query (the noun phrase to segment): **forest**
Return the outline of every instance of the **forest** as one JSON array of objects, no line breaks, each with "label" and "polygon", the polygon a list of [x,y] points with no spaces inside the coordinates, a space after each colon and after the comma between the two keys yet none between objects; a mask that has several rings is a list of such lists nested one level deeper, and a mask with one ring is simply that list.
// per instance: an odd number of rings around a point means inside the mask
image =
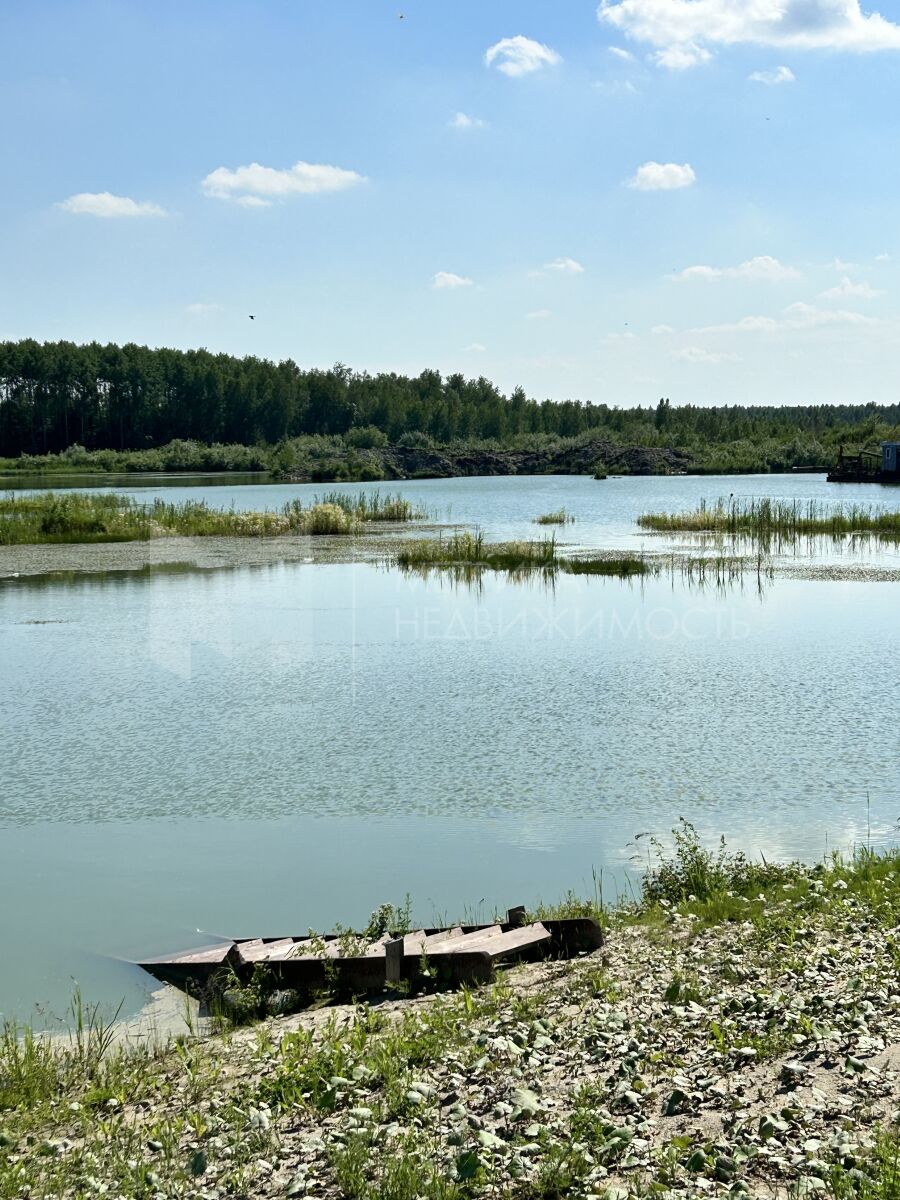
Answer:
[{"label": "forest", "polygon": [[[238,469],[289,468],[297,446],[308,439],[365,451],[390,446],[531,449],[598,436],[614,444],[682,450],[700,468],[728,470],[773,470],[831,462],[840,443],[861,443],[899,434],[900,404],[766,406],[716,405],[672,405],[665,397],[644,407],[530,399],[520,386],[505,396],[490,380],[428,370],[416,377],[358,372],[340,363],[327,370],[302,368],[289,359],[276,363],[261,358],[128,345],[25,340],[0,342],[0,455],[12,466],[50,455],[105,467],[189,469],[198,465]],[[217,447],[201,465],[188,447]],[[160,450],[175,445],[184,449],[160,456]]]}]

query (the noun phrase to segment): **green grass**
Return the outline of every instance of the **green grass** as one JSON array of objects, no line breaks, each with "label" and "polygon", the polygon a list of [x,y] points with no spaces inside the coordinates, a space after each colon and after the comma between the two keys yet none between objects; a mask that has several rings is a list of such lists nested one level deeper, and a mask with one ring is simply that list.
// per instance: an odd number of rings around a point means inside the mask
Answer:
[{"label": "green grass", "polygon": [[446,538],[419,539],[405,542],[395,555],[395,563],[405,569],[465,566],[501,571],[518,572],[524,570],[553,570],[558,564],[554,539],[500,543],[488,543],[481,532],[458,532]]},{"label": "green grass", "polygon": [[769,499],[726,500],[721,498],[711,507],[704,500],[696,510],[677,513],[647,513],[638,518],[640,527],[659,532],[715,533],[747,536],[760,539],[779,538],[789,540],[805,536],[820,536],[843,537],[849,535],[873,536],[887,540],[900,540],[900,512],[872,506],[853,505],[829,506],[816,501],[794,502]]},{"label": "green grass", "polygon": [[324,495],[320,503],[336,506],[342,509],[350,516],[360,521],[375,522],[394,522],[403,523],[423,519],[426,515],[424,509],[398,494],[392,495],[383,495],[378,491],[350,495],[337,491],[332,491]]},{"label": "green grass", "polygon": [[534,524],[545,525],[563,525],[574,522],[575,518],[568,513],[564,507],[558,510],[540,515],[534,519]]},{"label": "green grass", "polygon": [[211,508],[204,502],[189,501],[173,504],[158,498],[147,506],[129,497],[105,492],[79,493],[49,493],[27,496],[10,495],[0,500],[0,545],[140,541],[172,536],[276,537],[290,535],[346,535],[358,532],[365,521],[409,521],[420,515],[413,505],[399,497],[361,496],[351,498],[329,496],[307,508],[298,501],[289,502],[279,511],[246,512]]},{"label": "green grass", "polygon": [[568,559],[562,561],[562,569],[567,573],[575,575],[594,575],[625,578],[659,573],[659,565],[637,556],[623,556],[614,558]]}]

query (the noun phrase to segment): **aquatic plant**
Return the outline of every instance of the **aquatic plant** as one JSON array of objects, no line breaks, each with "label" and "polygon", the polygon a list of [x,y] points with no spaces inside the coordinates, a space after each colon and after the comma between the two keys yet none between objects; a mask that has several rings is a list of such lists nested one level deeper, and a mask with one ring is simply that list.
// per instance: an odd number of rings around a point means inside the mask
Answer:
[{"label": "aquatic plant", "polygon": [[662,564],[641,557],[631,556],[620,556],[616,557],[567,559],[561,560],[561,568],[567,573],[575,575],[596,575],[622,578],[659,573]]},{"label": "aquatic plant", "polygon": [[574,522],[575,518],[566,512],[565,507],[558,510],[540,515],[534,519],[534,524],[547,525],[563,525]]},{"label": "aquatic plant", "polygon": [[319,503],[338,506],[350,515],[361,521],[382,522],[405,522],[422,519],[426,514],[422,508],[400,494],[384,495],[377,491],[350,495],[336,490],[324,495]]},{"label": "aquatic plant", "polygon": [[761,539],[795,539],[802,536],[828,535],[834,537],[853,535],[872,536],[892,540],[900,540],[900,512],[875,506],[849,505],[830,506],[814,500],[805,502],[780,500],[765,497],[748,499],[720,498],[712,507],[702,500],[697,509],[679,513],[646,513],[638,518],[638,524],[643,528],[659,532],[715,533],[748,536]]},{"label": "aquatic plant", "polygon": [[471,532],[456,532],[447,538],[418,539],[404,542],[395,557],[396,564],[404,568],[427,567],[444,567],[467,565],[501,571],[550,570],[557,566],[555,540],[551,538],[538,541],[520,541],[500,543],[488,543],[481,531]]},{"label": "aquatic plant", "polygon": [[365,521],[407,521],[419,514],[411,503],[399,497],[361,496],[350,499],[333,495],[308,507],[295,499],[278,511],[243,511],[215,509],[201,501],[168,502],[157,497],[150,505],[126,496],[103,492],[81,493],[48,493],[29,496],[10,495],[0,501],[0,545],[133,541],[172,536],[276,537],[287,535],[346,535],[358,532]]}]

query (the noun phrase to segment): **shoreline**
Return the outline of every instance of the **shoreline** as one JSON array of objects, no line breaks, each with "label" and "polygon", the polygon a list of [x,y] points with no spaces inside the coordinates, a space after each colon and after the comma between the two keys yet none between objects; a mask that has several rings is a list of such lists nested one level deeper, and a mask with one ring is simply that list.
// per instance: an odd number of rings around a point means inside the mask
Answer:
[{"label": "shoreline", "polygon": [[[161,537],[146,541],[78,543],[54,543],[0,546],[0,584],[89,581],[93,576],[126,580],[156,573],[183,573],[285,565],[385,565],[406,535],[433,536],[467,527],[461,525],[424,523],[415,525],[401,524],[358,535],[310,535],[263,538],[223,536]],[[845,563],[801,561],[786,553],[783,558],[773,555],[769,561],[773,577],[819,581],[900,582],[900,568],[869,562]],[[571,550],[573,557],[615,562],[634,558],[636,554],[651,562],[678,569],[697,560],[700,547],[632,550],[586,547],[582,543],[557,541],[557,548]],[[736,554],[734,558],[752,562],[752,556]],[[750,580],[754,571],[747,569],[746,580]],[[660,535],[646,535],[648,540]]]},{"label": "shoreline", "polygon": [[852,861],[809,867],[750,864],[739,855],[699,854],[690,833],[681,850],[646,879],[643,900],[602,914],[608,935],[603,949],[571,962],[524,965],[473,991],[405,999],[393,996],[327,1006],[159,1049],[133,1044],[111,1048],[86,1072],[75,1050],[56,1045],[57,1075],[27,1105],[0,1111],[0,1172],[17,1194],[81,1195],[85,1186],[124,1195],[360,1197],[419,1196],[434,1200],[505,1196],[622,1200],[640,1196],[763,1195],[778,1197],[888,1195],[861,1191],[867,1178],[877,1185],[897,1148],[900,1086],[900,993],[891,934],[900,914],[900,856],[861,850]]}]

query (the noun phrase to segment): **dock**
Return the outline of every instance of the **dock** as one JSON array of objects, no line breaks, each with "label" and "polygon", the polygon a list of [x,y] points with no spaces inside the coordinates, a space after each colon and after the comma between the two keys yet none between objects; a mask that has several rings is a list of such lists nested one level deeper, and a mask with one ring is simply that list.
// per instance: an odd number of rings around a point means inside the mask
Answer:
[{"label": "dock", "polygon": [[307,993],[330,987],[360,991],[376,991],[404,985],[448,988],[491,981],[500,965],[551,958],[569,958],[597,950],[604,944],[600,924],[590,917],[527,922],[523,908],[509,909],[506,921],[480,925],[460,925],[386,934],[370,940],[349,933],[297,936],[224,939],[214,945],[144,960],[136,964],[159,980],[204,998],[225,980],[247,985],[259,969],[265,969],[273,987]]}]

